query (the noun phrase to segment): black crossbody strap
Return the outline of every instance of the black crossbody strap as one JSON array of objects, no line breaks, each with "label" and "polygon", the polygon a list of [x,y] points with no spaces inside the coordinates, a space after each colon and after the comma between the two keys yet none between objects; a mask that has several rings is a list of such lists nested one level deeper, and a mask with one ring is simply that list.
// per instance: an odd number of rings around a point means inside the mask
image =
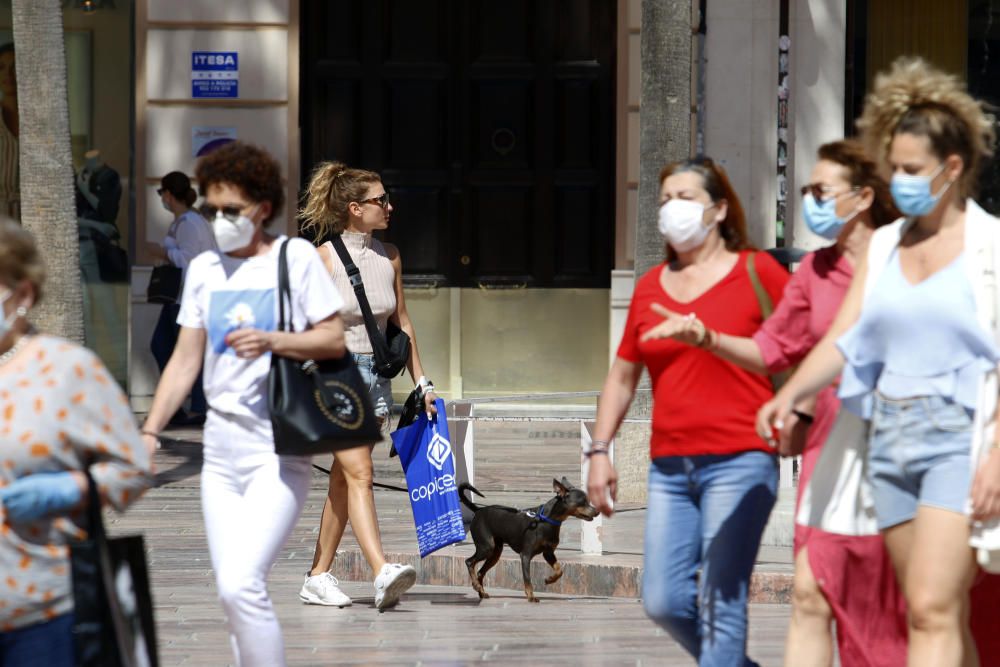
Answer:
[{"label": "black crossbody strap", "polygon": [[278,288],[279,316],[278,331],[285,331],[285,305],[286,299],[288,304],[288,331],[294,332],[294,325],[292,321],[292,302],[288,267],[287,250],[289,239],[286,239],[282,244],[279,252],[278,269]]},{"label": "black crossbody strap", "polygon": [[339,234],[334,236],[331,242],[345,267],[346,272],[355,293],[364,321],[366,330],[373,348],[377,347],[385,347],[386,343],[383,335],[379,330],[365,293],[360,270],[354,263],[342,239]]}]

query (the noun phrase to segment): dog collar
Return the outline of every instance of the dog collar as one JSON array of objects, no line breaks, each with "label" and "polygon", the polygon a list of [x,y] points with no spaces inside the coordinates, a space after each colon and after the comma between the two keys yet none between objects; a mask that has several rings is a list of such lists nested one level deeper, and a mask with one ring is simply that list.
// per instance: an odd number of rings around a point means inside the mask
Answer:
[{"label": "dog collar", "polygon": [[561,526],[562,522],[551,518],[544,515],[544,505],[540,505],[538,509],[533,512],[531,511],[526,511],[529,517],[535,518],[555,526]]}]

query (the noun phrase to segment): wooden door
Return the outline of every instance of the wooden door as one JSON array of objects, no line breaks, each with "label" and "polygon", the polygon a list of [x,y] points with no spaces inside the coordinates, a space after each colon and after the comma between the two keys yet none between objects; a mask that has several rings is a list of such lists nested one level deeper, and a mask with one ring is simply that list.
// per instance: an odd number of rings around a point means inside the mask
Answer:
[{"label": "wooden door", "polygon": [[321,160],[334,159],[381,172],[395,208],[386,237],[400,246],[408,283],[431,282],[444,286],[607,287],[613,254],[614,3],[603,0],[378,0],[364,3],[332,0],[302,3],[302,101],[303,175]]}]

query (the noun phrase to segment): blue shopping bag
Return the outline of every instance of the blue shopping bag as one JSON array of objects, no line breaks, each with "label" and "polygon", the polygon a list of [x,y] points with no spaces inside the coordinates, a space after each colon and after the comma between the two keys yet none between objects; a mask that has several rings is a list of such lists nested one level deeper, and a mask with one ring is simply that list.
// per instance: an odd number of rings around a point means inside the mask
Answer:
[{"label": "blue shopping bag", "polygon": [[444,401],[438,398],[435,403],[439,414],[429,419],[425,410],[420,410],[416,422],[392,433],[391,437],[405,473],[415,523],[419,552],[423,557],[443,547],[464,540],[465,533],[456,481],[455,461],[450,441]]}]

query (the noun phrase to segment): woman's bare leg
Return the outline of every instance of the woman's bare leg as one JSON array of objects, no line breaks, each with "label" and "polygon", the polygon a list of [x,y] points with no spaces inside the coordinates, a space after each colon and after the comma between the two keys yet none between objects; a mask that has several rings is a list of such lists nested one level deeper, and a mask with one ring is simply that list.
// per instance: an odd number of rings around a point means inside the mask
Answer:
[{"label": "woman's bare leg", "polygon": [[833,661],[833,643],[831,632],[832,611],[810,568],[807,551],[808,547],[804,546],[798,553],[795,560],[792,613],[785,648],[785,658],[784,663],[786,667],[829,667]]}]

